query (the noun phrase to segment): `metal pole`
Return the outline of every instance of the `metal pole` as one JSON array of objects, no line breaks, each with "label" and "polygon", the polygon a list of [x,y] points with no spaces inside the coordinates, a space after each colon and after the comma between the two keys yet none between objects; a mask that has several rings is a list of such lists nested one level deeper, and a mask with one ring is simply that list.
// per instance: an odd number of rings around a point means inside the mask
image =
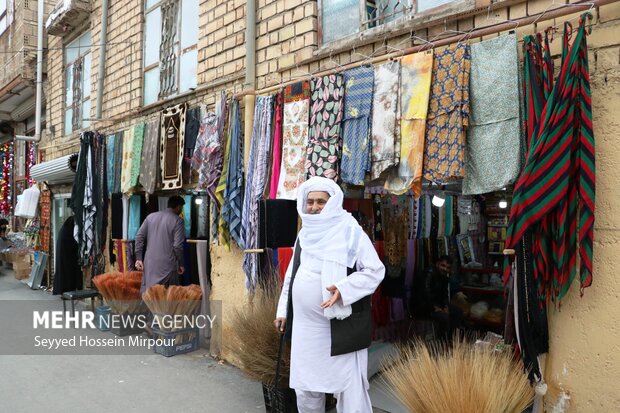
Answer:
[{"label": "metal pole", "polygon": [[98,68],[96,112],[95,117],[97,119],[101,119],[102,115],[102,103],[105,74],[105,66],[106,50],[107,36],[108,14],[108,0],[102,0],[101,32],[99,46],[99,57]]},{"label": "metal pole", "polygon": [[41,128],[42,106],[42,81],[43,59],[43,31],[44,9],[45,4],[44,0],[38,0],[37,27],[37,55],[36,78],[35,124],[35,138],[34,142],[39,142],[41,138]]}]

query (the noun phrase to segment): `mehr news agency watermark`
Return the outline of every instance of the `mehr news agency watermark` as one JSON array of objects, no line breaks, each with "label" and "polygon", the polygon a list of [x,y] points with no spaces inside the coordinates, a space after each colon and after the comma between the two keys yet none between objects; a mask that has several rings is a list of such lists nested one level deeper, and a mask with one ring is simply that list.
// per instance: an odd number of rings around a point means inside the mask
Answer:
[{"label": "mehr news agency watermark", "polygon": [[[55,331],[73,329],[90,329],[104,331],[118,329],[127,329],[138,332],[150,330],[173,332],[187,331],[189,329],[198,329],[213,328],[217,315],[169,315],[153,316],[149,314],[113,314],[97,319],[97,314],[90,312],[77,312],[73,315],[69,312],[47,310],[49,311],[33,311],[33,327],[35,331],[42,330]],[[53,338],[38,335],[34,335],[34,347],[50,350],[56,350],[66,348],[115,348],[134,347],[145,348],[150,350],[158,346],[175,346],[177,338],[150,338],[143,335],[138,335],[106,337],[94,337],[86,335],[76,334],[71,337]]]}]

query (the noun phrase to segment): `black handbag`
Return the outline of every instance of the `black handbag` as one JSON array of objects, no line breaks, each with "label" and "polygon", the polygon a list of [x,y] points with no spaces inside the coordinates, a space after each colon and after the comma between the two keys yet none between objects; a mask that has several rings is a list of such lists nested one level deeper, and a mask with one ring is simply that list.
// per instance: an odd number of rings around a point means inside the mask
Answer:
[{"label": "black handbag", "polygon": [[[361,350],[369,347],[371,343],[371,330],[372,326],[371,303],[371,296],[366,296],[352,304],[352,314],[343,320],[331,319],[331,356],[335,356],[349,353]],[[293,284],[300,262],[301,247],[296,242],[293,259],[293,267],[289,285],[287,309],[287,318],[285,336],[289,341],[292,335],[293,321],[293,315],[292,294]],[[354,268],[347,268],[347,276],[357,271]]]}]

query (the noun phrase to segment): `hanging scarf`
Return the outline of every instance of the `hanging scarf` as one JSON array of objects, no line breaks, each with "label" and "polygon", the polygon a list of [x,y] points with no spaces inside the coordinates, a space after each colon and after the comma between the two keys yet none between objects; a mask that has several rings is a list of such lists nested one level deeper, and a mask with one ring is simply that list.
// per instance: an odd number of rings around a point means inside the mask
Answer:
[{"label": "hanging scarf", "polygon": [[286,87],[284,91],[283,122],[283,140],[282,161],[277,193],[277,199],[297,199],[297,188],[306,180],[305,161],[305,156],[308,143],[310,103],[310,82],[304,81]]},{"label": "hanging scarf", "polygon": [[115,134],[114,157],[115,161],[114,170],[114,186],[112,192],[115,193],[121,193],[121,180],[124,161],[124,147],[125,135],[124,131],[120,131]]},{"label": "hanging scarf", "polygon": [[469,112],[469,87],[470,61],[469,46],[465,44],[456,44],[434,54],[432,85],[426,124],[426,139],[424,157],[424,175],[427,180],[438,183],[444,183],[464,176],[464,154]]},{"label": "hanging scarf", "polygon": [[107,182],[108,192],[111,193],[113,192],[115,185],[114,178],[115,180],[115,135],[113,134],[107,137]]},{"label": "hanging scarf", "polygon": [[416,198],[422,194],[422,172],[427,111],[428,111],[433,62],[433,51],[427,51],[406,56],[401,59],[401,69],[400,98],[402,113],[400,123],[401,140],[400,149],[400,164],[392,170],[385,184],[385,189],[392,193],[401,195],[412,189]]},{"label": "hanging scarf", "polygon": [[159,147],[160,149],[160,118],[147,122],[144,133],[144,141],[140,166],[139,177],[139,181],[144,190],[147,194],[153,194],[157,188],[158,180],[160,176]]},{"label": "hanging scarf", "polygon": [[271,199],[275,199],[277,195],[278,185],[280,174],[282,159],[282,145],[283,111],[283,93],[281,92],[275,95],[274,123],[273,146],[272,162],[270,183],[269,198]]},{"label": "hanging scarf", "polygon": [[[299,187],[299,196],[297,202],[297,209],[302,221],[302,227],[298,235],[298,241],[303,251],[314,259],[322,262],[321,279],[323,299],[327,300],[331,298],[331,293],[326,288],[347,277],[347,267],[353,267],[355,263],[358,244],[363,230],[352,215],[344,210],[342,206],[344,196],[342,191],[338,185],[330,179],[319,177],[311,177]],[[308,192],[323,191],[329,193],[330,197],[322,211],[318,214],[307,214],[305,211]],[[350,305],[344,306],[340,300],[331,307],[323,310],[325,317],[329,319],[335,318],[343,319],[351,315],[352,310]]]},{"label": "hanging scarf", "polygon": [[522,136],[520,116],[519,65],[516,34],[510,34],[471,45],[471,67],[470,88],[471,112],[465,154],[465,174],[463,182],[463,194],[483,194],[499,190],[515,182],[521,169]]},{"label": "hanging scarf", "polygon": [[383,171],[396,164],[396,152],[400,153],[400,107],[399,90],[400,72],[401,68],[400,61],[392,61],[375,67],[374,84],[372,130],[372,154],[371,179],[377,179]]},{"label": "hanging scarf", "polygon": [[577,273],[576,254],[580,259],[580,277],[581,291],[592,284],[592,255],[595,194],[595,158],[592,122],[585,21],[593,16],[589,13],[583,13],[572,47],[569,43],[572,32],[570,25],[565,23],[563,52],[560,74],[545,105],[540,99],[544,86],[530,87],[536,80],[536,69],[533,62],[535,40],[530,37],[524,44],[526,48],[526,98],[530,101],[526,107],[530,109],[541,108],[540,116],[528,112],[528,123],[534,118],[541,119],[537,125],[527,127],[534,132],[529,138],[529,146],[525,166],[515,186],[506,243],[508,248],[514,248],[525,233],[531,229],[535,235],[532,256],[536,257],[534,272],[539,284],[539,296],[547,301],[551,298],[563,299]]},{"label": "hanging scarf", "polygon": [[[250,149],[248,171],[245,190],[241,230],[244,249],[255,249],[258,245],[258,216],[259,202],[263,197],[267,179],[271,132],[271,125],[273,106],[273,97],[258,96],[256,100],[253,129]],[[258,256],[254,254],[244,254],[243,267],[246,277],[246,288],[253,293],[255,287],[258,273]]]},{"label": "hanging scarf", "polygon": [[129,193],[132,187],[131,182],[131,178],[133,159],[134,137],[134,128],[130,128],[124,131],[123,142],[122,167],[121,174],[121,181],[120,186],[121,192],[125,193]]},{"label": "hanging scarf", "polygon": [[133,127],[133,143],[131,168],[129,182],[132,191],[134,191],[136,186],[138,185],[138,179],[140,174],[140,170],[142,155],[142,150],[144,141],[144,137],[145,123],[140,123]]},{"label": "hanging scarf", "polygon": [[374,69],[368,65],[343,72],[345,85],[344,113],[343,124],[343,149],[341,165],[343,182],[355,185],[363,185],[366,172],[370,170],[370,153],[371,149],[370,132],[370,119],[372,106],[374,79]]},{"label": "hanging scarf", "polygon": [[341,127],[343,111],[343,102],[344,92],[343,75],[335,74],[312,79],[310,84],[311,106],[307,154],[305,166],[308,176],[321,176],[338,181],[340,172],[339,167],[342,146]]},{"label": "hanging scarf", "polygon": [[222,208],[219,223],[219,234],[223,244],[229,251],[231,238],[238,246],[243,246],[243,241],[241,237],[241,225],[243,198],[243,150],[241,136],[241,118],[239,106],[239,102],[231,97],[229,108],[229,125],[227,142],[223,168],[216,194]]},{"label": "hanging scarf", "polygon": [[182,176],[183,154],[185,134],[186,111],[187,105],[183,103],[165,109],[161,114],[160,162],[161,168],[162,189],[166,190],[173,189],[177,189],[182,187]]}]

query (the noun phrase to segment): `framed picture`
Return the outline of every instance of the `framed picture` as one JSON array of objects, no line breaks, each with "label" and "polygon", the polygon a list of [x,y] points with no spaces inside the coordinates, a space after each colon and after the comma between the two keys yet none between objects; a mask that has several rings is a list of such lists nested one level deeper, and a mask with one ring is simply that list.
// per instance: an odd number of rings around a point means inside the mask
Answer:
[{"label": "framed picture", "polygon": [[457,242],[459,254],[462,266],[466,267],[471,265],[477,263],[475,256],[473,241],[470,235],[461,234],[457,236]]}]

